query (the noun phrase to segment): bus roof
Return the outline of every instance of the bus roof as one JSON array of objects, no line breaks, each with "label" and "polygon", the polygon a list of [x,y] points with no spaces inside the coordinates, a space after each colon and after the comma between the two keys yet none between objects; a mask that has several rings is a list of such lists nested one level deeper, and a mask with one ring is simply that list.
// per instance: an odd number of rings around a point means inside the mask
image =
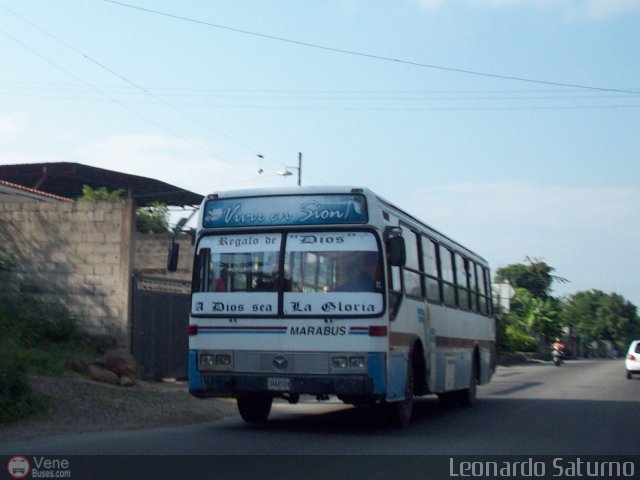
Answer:
[{"label": "bus roof", "polygon": [[360,186],[307,186],[293,187],[262,188],[233,190],[213,192],[205,197],[203,204],[208,200],[219,199],[226,199],[250,197],[286,196],[322,194],[354,194],[359,193],[364,195],[369,198],[374,198],[387,209],[394,211],[399,218],[404,217],[405,224],[407,220],[413,223],[418,227],[427,231],[438,237],[436,240],[445,240],[450,244],[449,246],[474,257],[488,266],[488,262],[483,257],[427,224],[408,212],[382,197],[378,195],[369,188]]},{"label": "bus roof", "polygon": [[372,191],[364,187],[346,186],[305,186],[301,187],[289,187],[267,188],[245,189],[224,191],[214,192],[206,196],[205,201],[208,199],[219,198],[261,197],[267,196],[286,195],[324,194],[329,193],[367,193],[375,195]]}]

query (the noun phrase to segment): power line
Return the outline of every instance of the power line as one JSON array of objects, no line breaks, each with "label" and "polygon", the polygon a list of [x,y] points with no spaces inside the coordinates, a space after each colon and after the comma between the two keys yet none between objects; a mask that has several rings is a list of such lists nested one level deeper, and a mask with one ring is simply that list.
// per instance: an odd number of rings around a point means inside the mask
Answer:
[{"label": "power line", "polygon": [[348,55],[357,56],[382,61],[390,62],[418,67],[484,77],[523,82],[596,91],[638,94],[640,91],[618,89],[550,81],[508,75],[504,75],[423,63],[362,52],[323,45],[267,34],[237,28],[182,16],[170,13],[138,6],[114,0],[102,0],[106,2],[148,13],[154,14],[201,25],[233,32],[286,43]]},{"label": "power line", "polygon": [[[177,109],[177,106],[196,108],[248,110],[315,111],[386,111],[390,112],[451,111],[519,111],[542,110],[596,110],[607,109],[612,110],[635,109],[640,107],[639,103],[574,104],[583,100],[616,99],[630,99],[637,100],[637,96],[621,95],[582,95],[578,96],[564,95],[542,96],[455,96],[417,97],[395,96],[390,96],[330,96],[302,96],[208,95],[201,99],[194,95],[188,95],[187,99],[170,104]],[[87,96],[89,91],[62,89],[57,93],[39,93],[41,86],[33,88],[24,85],[17,87],[4,87],[0,81],[0,95],[7,95],[67,101],[94,102],[113,101],[109,98]],[[168,104],[152,96],[152,100],[132,99],[126,100],[129,105],[149,105]],[[248,103],[244,100],[256,101],[280,99],[281,103]],[[209,98],[237,101],[236,103],[212,103]],[[526,102],[535,104],[511,105],[500,105],[508,101],[521,103]],[[562,104],[543,104],[551,100],[567,100]],[[475,106],[468,104],[456,107],[461,102],[474,102]],[[331,105],[335,101],[340,101],[340,105]],[[276,164],[281,165],[273,159],[267,158]],[[304,101],[312,103],[291,103]],[[390,101],[399,105],[389,105]],[[407,101],[412,104],[403,106]],[[47,87],[46,91],[53,90]],[[123,93],[120,89],[117,94]]]},{"label": "power line", "polygon": [[[72,45],[58,37],[14,11],[5,6],[0,3],[0,8],[2,8],[56,41],[112,75],[117,77],[141,92],[168,107],[192,120],[217,134],[250,150],[256,154],[260,154],[260,152],[247,144],[213,127],[207,123],[177,107],[177,106],[152,93],[147,89],[132,81],[128,78],[103,64],[94,58],[76,48]],[[216,155],[217,158],[222,159]]]},{"label": "power line", "polygon": [[[141,113],[95,86],[69,70],[53,61],[30,46],[8,33],[0,29],[0,33],[51,65],[60,70],[111,101],[117,104],[131,113],[154,125],[163,131],[172,136],[202,151],[208,155],[215,157],[227,164],[232,164],[205,147],[170,129],[149,117]],[[243,167],[242,170],[249,170]]]},{"label": "power line", "polygon": [[101,95],[137,116],[154,125],[169,134],[201,150],[222,160],[219,156],[185,137],[171,130],[152,119],[130,107],[116,98],[103,91],[69,70],[63,67],[18,39],[6,32],[0,29],[0,34],[4,35],[19,45],[26,49],[46,62],[62,71],[68,75],[82,83]]},{"label": "power line", "polygon": [[[640,91],[615,95],[597,92],[590,93],[583,90],[551,89],[540,89],[438,90],[319,90],[273,89],[247,89],[157,86],[142,87],[147,90],[151,90],[166,97],[209,97],[258,99],[262,98],[281,99],[301,99],[324,100],[338,99],[373,100],[424,100],[428,99],[478,100],[534,100],[620,98],[636,99],[640,95]],[[49,91],[58,91],[66,93],[86,93],[85,89],[80,85],[56,82],[33,82],[0,80],[0,88],[23,90],[45,89]],[[99,88],[115,94],[130,94],[139,89],[125,86],[103,85]]]}]

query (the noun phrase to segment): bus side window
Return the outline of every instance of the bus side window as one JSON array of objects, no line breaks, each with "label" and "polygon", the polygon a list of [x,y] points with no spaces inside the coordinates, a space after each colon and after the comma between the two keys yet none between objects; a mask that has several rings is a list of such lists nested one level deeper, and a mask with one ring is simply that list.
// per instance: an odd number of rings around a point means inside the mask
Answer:
[{"label": "bus side window", "polygon": [[435,242],[426,237],[422,237],[423,266],[423,270],[426,276],[425,278],[426,296],[428,301],[440,303],[441,301],[441,293],[440,282],[438,273],[437,254],[437,246]]},{"label": "bus side window", "polygon": [[480,313],[485,315],[489,314],[489,310],[490,306],[488,300],[486,278],[486,271],[483,267],[478,267],[478,279],[479,295],[479,299]]},{"label": "bus side window", "polygon": [[452,252],[441,244],[439,247],[439,251],[441,270],[443,293],[443,298],[445,305],[454,307],[457,305],[456,300],[456,291],[454,275],[454,270],[452,256]]},{"label": "bus side window", "polygon": [[465,310],[469,310],[469,294],[468,277],[466,265],[466,259],[456,252],[454,255],[456,271],[456,280],[459,307]]},{"label": "bus side window", "polygon": [[476,270],[477,266],[472,261],[468,261],[467,267],[469,274],[470,293],[471,299],[471,310],[474,312],[478,312],[479,308],[478,303],[478,288]]},{"label": "bus side window", "polygon": [[419,298],[423,298],[422,285],[422,280],[420,272],[420,263],[418,251],[418,235],[407,228],[403,226],[403,236],[405,240],[406,256],[406,262],[403,271],[403,277],[405,294],[411,297]]}]

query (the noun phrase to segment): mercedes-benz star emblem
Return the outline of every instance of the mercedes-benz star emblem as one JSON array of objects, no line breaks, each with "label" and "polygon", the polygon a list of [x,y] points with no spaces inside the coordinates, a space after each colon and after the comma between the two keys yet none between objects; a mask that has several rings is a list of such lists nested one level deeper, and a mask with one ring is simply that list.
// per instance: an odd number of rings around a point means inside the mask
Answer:
[{"label": "mercedes-benz star emblem", "polygon": [[276,369],[282,370],[286,370],[288,366],[288,361],[285,357],[280,355],[273,358],[273,364]]}]

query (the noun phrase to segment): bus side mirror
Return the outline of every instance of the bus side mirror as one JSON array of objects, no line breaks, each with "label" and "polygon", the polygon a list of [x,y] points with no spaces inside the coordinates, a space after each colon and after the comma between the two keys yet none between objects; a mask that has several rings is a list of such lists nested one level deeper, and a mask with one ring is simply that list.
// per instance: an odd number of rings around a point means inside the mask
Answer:
[{"label": "bus side mirror", "polygon": [[175,272],[177,270],[178,264],[180,245],[172,239],[171,243],[169,245],[168,251],[167,266],[167,270],[171,272]]},{"label": "bus side mirror", "polygon": [[404,239],[402,236],[402,229],[399,227],[388,227],[385,231],[385,238],[389,255],[389,259],[391,266],[401,267],[405,265],[406,261],[406,251]]}]

